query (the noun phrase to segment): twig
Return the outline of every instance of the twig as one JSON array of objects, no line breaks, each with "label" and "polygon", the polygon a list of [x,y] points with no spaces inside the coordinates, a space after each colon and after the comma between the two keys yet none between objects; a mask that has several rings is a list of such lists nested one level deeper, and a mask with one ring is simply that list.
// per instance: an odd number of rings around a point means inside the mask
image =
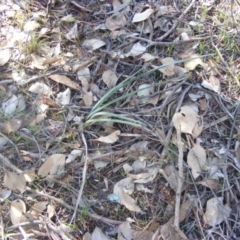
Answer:
[{"label": "twig", "polygon": [[[30,187],[26,187],[26,190],[31,192],[39,196],[42,196],[52,200],[60,204],[70,210],[74,210],[75,208],[68,204],[64,201],[63,200],[52,196],[36,190],[31,189]],[[87,214],[92,218],[96,220],[100,220],[108,224],[118,225],[122,223],[122,221],[119,221],[110,219],[100,216],[96,214],[90,213]],[[79,212],[81,211],[79,210],[78,210]]]},{"label": "twig", "polygon": [[179,230],[179,219],[180,205],[182,188],[184,176],[183,173],[183,148],[181,138],[181,129],[180,125],[174,127],[176,127],[177,134],[178,150],[179,151],[178,160],[179,173],[178,180],[178,185],[176,193],[175,214],[174,225],[174,226],[176,230]]},{"label": "twig", "polygon": [[157,40],[161,41],[171,34],[174,31],[178,24],[190,10],[194,4],[195,2],[195,0],[192,0],[192,1],[189,6],[184,10],[186,11],[182,11],[184,12],[179,16],[178,21],[176,21],[173,25],[170,30],[160,37],[155,40]]},{"label": "twig", "polygon": [[73,215],[70,222],[71,224],[74,220],[75,223],[75,218],[78,210],[79,204],[81,200],[84,186],[85,185],[86,175],[88,164],[88,149],[85,137],[83,133],[83,131],[81,131],[81,137],[85,147],[85,161],[83,170],[82,179],[81,187],[79,191],[77,200],[74,211]]},{"label": "twig", "polygon": [[0,159],[6,167],[10,168],[20,174],[24,173],[23,172],[23,171],[18,168],[9,161],[9,159],[5,157],[0,153]]},{"label": "twig", "polygon": [[52,71],[51,72],[42,74],[40,75],[34,76],[28,79],[23,79],[19,81],[16,82],[16,84],[20,86],[24,86],[24,85],[36,80],[42,78],[42,77],[46,77],[46,76],[50,75],[59,71],[59,69],[56,69]]},{"label": "twig", "polygon": [[1,136],[7,139],[8,141],[9,142],[13,145],[16,150],[17,153],[20,161],[22,161],[21,155],[17,146],[5,135],[0,131],[0,136]]},{"label": "twig", "polygon": [[[173,128],[173,124],[172,121],[171,121],[169,129],[167,135],[165,139],[165,145],[163,150],[161,154],[162,158],[165,158],[167,154],[168,150],[168,146],[170,139],[172,135]],[[192,86],[188,86],[183,92],[182,95],[181,95],[177,105],[176,112],[178,112],[180,108],[184,98],[186,94],[189,90],[191,87]]]}]

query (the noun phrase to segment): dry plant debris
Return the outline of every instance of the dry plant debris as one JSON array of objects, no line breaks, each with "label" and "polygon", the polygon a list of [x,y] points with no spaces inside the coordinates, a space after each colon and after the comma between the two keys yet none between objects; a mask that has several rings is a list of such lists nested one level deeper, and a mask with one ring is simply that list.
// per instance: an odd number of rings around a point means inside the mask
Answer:
[{"label": "dry plant debris", "polygon": [[29,1],[2,0],[0,4],[0,142],[0,178],[2,182],[0,190],[0,239],[73,239],[96,240],[112,239],[119,240],[238,239],[240,235],[239,212],[240,184],[239,180],[240,168],[240,81],[239,38],[240,8],[238,0],[200,1],[143,1],[131,0]]}]

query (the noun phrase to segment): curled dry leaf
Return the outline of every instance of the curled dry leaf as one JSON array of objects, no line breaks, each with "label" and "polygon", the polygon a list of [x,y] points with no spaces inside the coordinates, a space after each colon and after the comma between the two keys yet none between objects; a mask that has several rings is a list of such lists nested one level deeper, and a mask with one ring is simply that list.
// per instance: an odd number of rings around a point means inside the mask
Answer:
[{"label": "curled dry leaf", "polygon": [[107,44],[102,40],[98,39],[87,39],[89,40],[84,40],[84,43],[83,41],[82,46],[92,50],[95,50]]},{"label": "curled dry leaf", "polygon": [[68,87],[64,92],[61,92],[57,94],[57,102],[58,102],[63,105],[66,105],[70,103],[71,95],[71,91]]},{"label": "curled dry leaf", "polygon": [[46,159],[46,160],[39,169],[38,174],[39,175],[43,177],[46,177],[48,174],[53,175],[60,171],[64,169],[65,159],[65,155],[63,154],[54,154],[52,155]]},{"label": "curled dry leaf", "polygon": [[48,218],[51,219],[55,214],[55,206],[51,204],[49,204],[47,208],[47,210]]},{"label": "curled dry leaf", "polygon": [[137,206],[135,200],[128,194],[132,194],[134,190],[134,183],[132,179],[133,178],[128,177],[128,178],[123,179],[118,182],[114,185],[114,188],[113,193],[118,197],[117,201],[131,211],[139,212],[143,213],[143,211]]},{"label": "curled dry leaf", "polygon": [[126,58],[127,57],[131,56],[134,57],[138,56],[142,54],[146,51],[147,48],[144,46],[139,42],[136,43],[136,45],[135,43],[129,53],[125,54]]},{"label": "curled dry leaf", "polygon": [[16,200],[15,200],[11,202],[10,211],[10,216],[12,224],[15,225],[20,223],[24,221],[25,219],[26,207],[25,203],[22,200],[18,199]]},{"label": "curled dry leaf", "polygon": [[3,49],[5,50],[1,50],[0,53],[0,66],[2,66],[6,64],[9,60],[11,56],[11,50],[9,49]]},{"label": "curled dry leaf", "polygon": [[154,11],[154,10],[150,8],[141,13],[136,13],[133,18],[132,23],[139,22],[143,21],[149,18]]},{"label": "curled dry leaf", "polygon": [[119,137],[118,137],[120,134],[121,133],[120,130],[117,130],[115,131],[109,135],[105,136],[102,136],[95,140],[106,143],[114,143],[117,141],[118,141]]},{"label": "curled dry leaf", "polygon": [[182,133],[187,133],[192,134],[196,124],[198,123],[199,119],[197,112],[190,107],[188,106],[183,106],[182,108],[181,106],[180,112],[174,114],[173,118],[172,119],[175,129],[176,128],[180,127]]},{"label": "curled dry leaf", "polygon": [[193,148],[189,150],[189,152],[187,156],[187,162],[188,164],[191,168],[192,174],[195,180],[198,176],[199,176],[201,172],[203,167],[206,163],[206,152],[200,144],[196,143]]},{"label": "curled dry leaf", "polygon": [[85,105],[87,106],[91,106],[93,103],[93,93],[90,91],[84,91],[83,96],[83,100]]},{"label": "curled dry leaf", "polygon": [[189,70],[190,71],[194,70],[198,65],[199,65],[203,66],[204,64],[202,60],[199,55],[195,54],[191,55],[191,58],[195,58],[191,60],[185,62],[184,65],[185,69]]},{"label": "curled dry leaf", "polygon": [[223,203],[223,199],[222,197],[218,197],[218,198],[215,197],[210,199],[207,202],[206,211],[203,216],[204,222],[209,225],[213,227],[214,227],[219,224],[230,216],[231,208],[230,207],[226,205],[224,207]]},{"label": "curled dry leaf", "polygon": [[111,30],[109,31],[114,31],[121,28],[125,26],[127,21],[126,18],[123,13],[116,13],[106,19],[105,25],[107,29]]},{"label": "curled dry leaf", "polygon": [[75,149],[73,150],[72,150],[70,154],[69,153],[66,160],[66,164],[71,162],[74,161],[75,161],[75,159],[81,156],[83,151],[81,150]]},{"label": "curled dry leaf", "polygon": [[71,40],[69,41],[77,39],[79,35],[78,28],[78,24],[77,23],[75,24],[74,25],[66,35],[66,37],[65,35],[66,39]]},{"label": "curled dry leaf", "polygon": [[213,91],[217,93],[220,93],[221,92],[221,88],[219,79],[212,75],[210,76],[208,81],[206,80],[202,80],[204,81],[200,84],[204,87]]},{"label": "curled dry leaf", "polygon": [[113,72],[110,68],[109,70],[103,72],[102,77],[104,82],[108,87],[110,89],[114,87],[116,85],[118,78],[114,71]]},{"label": "curled dry leaf", "polygon": [[47,65],[44,65],[44,63],[46,59],[45,57],[42,57],[36,54],[31,54],[32,59],[31,66],[32,69],[36,69],[34,68],[42,70],[47,68]]},{"label": "curled dry leaf", "polygon": [[25,191],[26,183],[26,181],[23,175],[21,174],[16,173],[12,172],[6,171],[4,177],[4,186],[8,187],[10,189],[15,192],[20,193],[18,192],[23,193]]}]

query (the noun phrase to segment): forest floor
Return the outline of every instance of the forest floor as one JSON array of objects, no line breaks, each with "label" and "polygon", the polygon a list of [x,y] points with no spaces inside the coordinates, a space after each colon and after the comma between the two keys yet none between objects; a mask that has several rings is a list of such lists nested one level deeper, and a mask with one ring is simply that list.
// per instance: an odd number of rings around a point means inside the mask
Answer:
[{"label": "forest floor", "polygon": [[17,1],[11,0],[1,0],[0,7],[0,177],[2,183],[0,189],[0,239],[38,239],[131,240],[226,239],[231,240],[240,239],[240,74],[240,5],[238,0],[176,0],[171,1],[107,0],[42,0]]}]

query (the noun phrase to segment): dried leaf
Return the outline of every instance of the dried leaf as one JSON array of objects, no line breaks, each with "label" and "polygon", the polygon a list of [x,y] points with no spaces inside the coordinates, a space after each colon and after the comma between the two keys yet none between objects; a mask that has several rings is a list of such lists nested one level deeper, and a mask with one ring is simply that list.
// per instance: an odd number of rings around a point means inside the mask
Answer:
[{"label": "dried leaf", "polygon": [[219,188],[220,186],[218,182],[219,181],[217,181],[214,179],[206,179],[200,182],[198,182],[198,184],[202,184],[201,185],[209,188],[213,190],[215,190]]},{"label": "dried leaf", "polygon": [[72,16],[72,14],[68,14],[68,15],[61,18],[61,21],[70,22],[75,22],[75,17]]},{"label": "dried leaf", "polygon": [[68,87],[64,92],[61,92],[57,94],[57,98],[56,98],[59,103],[63,105],[68,105],[70,103],[71,95],[71,91]]},{"label": "dried leaf", "polygon": [[28,32],[31,31],[32,31],[39,28],[41,26],[37,21],[31,20],[33,21],[27,21],[24,26],[24,31]]},{"label": "dried leaf", "polygon": [[69,153],[66,160],[66,164],[71,162],[74,161],[75,161],[75,159],[81,156],[83,151],[81,150],[75,149],[73,150],[72,150],[70,154]]},{"label": "dried leaf", "polygon": [[181,106],[180,112],[174,114],[172,120],[175,127],[176,128],[180,127],[182,133],[187,133],[192,134],[196,124],[198,123],[199,119],[198,115],[195,110],[188,106],[183,106],[182,108]]},{"label": "dried leaf", "polygon": [[110,89],[114,87],[116,85],[118,78],[114,71],[113,72],[110,68],[109,70],[103,72],[102,77],[104,82],[108,87]]},{"label": "dried leaf", "polygon": [[174,59],[170,57],[166,57],[168,58],[161,59],[161,63],[164,64],[166,64],[173,63],[173,64],[169,65],[165,67],[159,69],[159,71],[166,75],[167,76],[171,76],[175,74],[174,67],[175,69],[174,63],[173,62],[174,62]]},{"label": "dried leaf", "polygon": [[15,132],[19,130],[22,124],[22,121],[18,119],[12,119],[9,121],[4,122],[2,126],[1,127],[2,131],[7,134],[9,134],[13,132]]},{"label": "dried leaf", "polygon": [[52,93],[52,91],[50,87],[45,84],[40,82],[35,82],[37,83],[32,84],[30,88],[29,89],[30,92],[41,95],[45,95],[50,96]]},{"label": "dried leaf", "polygon": [[66,39],[71,40],[69,41],[73,40],[76,40],[77,39],[79,35],[78,28],[78,24],[77,23],[75,24],[74,25],[66,35],[66,37],[65,35]]},{"label": "dried leaf", "polygon": [[125,221],[119,225],[118,230],[118,235],[117,240],[132,240],[133,238],[133,229],[132,231],[130,223],[129,221]]},{"label": "dried leaf", "polygon": [[217,93],[220,93],[221,92],[221,88],[219,79],[212,75],[211,75],[209,79],[209,81],[203,80],[204,81],[200,84],[204,87],[213,91]]},{"label": "dried leaf", "polygon": [[31,68],[34,69],[34,68],[42,70],[47,68],[49,66],[45,65],[44,64],[44,63],[46,59],[47,58],[39,56],[36,54],[31,54],[32,60],[31,64]]},{"label": "dried leaf", "polygon": [[12,191],[7,189],[4,189],[0,191],[0,203],[7,199],[10,195],[11,195]]},{"label": "dried leaf", "polygon": [[158,57],[153,56],[153,55],[148,53],[144,53],[141,57],[145,62],[148,62],[153,60],[157,58]]},{"label": "dried leaf", "polygon": [[105,25],[107,29],[111,30],[109,31],[114,31],[121,28],[125,26],[127,21],[126,18],[123,13],[116,13],[106,19]]},{"label": "dried leaf", "polygon": [[216,197],[212,198],[207,201],[206,211],[203,216],[204,222],[209,225],[213,227],[214,227],[219,224],[230,216],[231,208],[230,207],[226,205],[224,207],[223,203],[223,199],[222,197],[214,198]]},{"label": "dried leaf", "polygon": [[43,65],[46,65],[55,63],[59,61],[61,59],[58,57],[45,57],[47,58],[43,61]]},{"label": "dried leaf", "polygon": [[90,72],[89,68],[85,67],[81,69],[77,72],[78,79],[81,81],[82,87],[85,91],[88,91],[89,87],[90,77]]},{"label": "dried leaf", "polygon": [[26,181],[23,175],[21,174],[16,173],[12,172],[6,171],[4,177],[4,186],[8,187],[10,189],[15,192],[19,193],[20,191],[21,195],[25,190],[26,185]]},{"label": "dried leaf", "polygon": [[26,212],[26,206],[25,204],[22,200],[18,199],[16,200],[15,200],[11,202],[10,211],[10,215],[11,221],[13,225],[19,224],[24,221],[25,217],[24,215]]},{"label": "dried leaf", "polygon": [[187,156],[187,162],[188,164],[191,168],[192,174],[195,180],[199,175],[200,177],[200,174],[204,165],[206,164],[206,152],[200,144],[196,143],[193,148],[189,150],[189,152]]},{"label": "dried leaf", "polygon": [[46,159],[46,160],[39,169],[38,174],[39,175],[43,177],[46,177],[48,174],[53,175],[60,171],[64,169],[65,159],[65,155],[63,154],[54,154],[52,155]]},{"label": "dried leaf", "polygon": [[26,181],[30,183],[34,181],[35,177],[36,177],[35,170],[33,167],[32,169],[25,171],[24,171],[23,175]]},{"label": "dried leaf", "polygon": [[18,103],[18,99],[16,95],[12,95],[12,97],[11,97],[6,101],[2,103],[2,109],[4,113],[5,116],[11,116],[15,113]]},{"label": "dried leaf", "polygon": [[48,218],[51,219],[55,214],[55,206],[51,204],[49,204],[47,208],[47,210]]},{"label": "dried leaf", "polygon": [[132,179],[128,177],[128,178],[123,179],[118,182],[114,185],[114,188],[113,193],[118,197],[117,201],[131,211],[139,212],[143,213],[143,211],[137,206],[135,200],[128,194],[132,194],[134,189],[134,184]]},{"label": "dried leaf", "polygon": [[92,235],[88,232],[84,234],[83,239],[84,240],[92,240]]},{"label": "dried leaf", "polygon": [[110,35],[110,36],[113,40],[118,38],[122,36],[127,34],[127,31],[123,29],[119,30],[116,30],[111,32]]},{"label": "dried leaf", "polygon": [[38,216],[38,214],[41,214],[47,207],[48,202],[46,201],[42,201],[38,202],[34,203],[35,204],[31,207],[30,212],[33,216]]},{"label": "dried leaf", "polygon": [[132,56],[134,57],[138,56],[142,54],[146,51],[147,48],[144,46],[139,42],[136,43],[136,45],[135,43],[129,53],[125,54],[126,57]]},{"label": "dried leaf", "polygon": [[150,8],[141,13],[136,13],[133,18],[132,23],[136,22],[140,22],[145,20],[149,18],[154,11],[154,10]]},{"label": "dried leaf", "polygon": [[118,141],[119,137],[117,136],[119,136],[121,132],[118,130],[115,131],[109,135],[105,136],[102,136],[95,140],[106,143],[111,143],[109,144],[114,143],[117,141]]},{"label": "dried leaf", "polygon": [[143,84],[138,87],[139,92],[138,90],[137,94],[140,99],[139,101],[141,104],[145,104],[149,102],[150,100],[150,96],[154,91],[154,89],[151,84]]},{"label": "dried leaf", "polygon": [[84,40],[84,43],[83,41],[82,46],[92,50],[95,50],[107,44],[102,40],[98,39],[87,39],[89,40]]},{"label": "dried leaf", "polygon": [[193,70],[199,65],[203,66],[204,64],[202,60],[199,56],[200,55],[195,54],[191,55],[191,58],[196,58],[185,62],[184,65],[185,69],[192,71]]},{"label": "dried leaf", "polygon": [[99,227],[95,227],[94,231],[93,231],[91,240],[110,240],[102,231]]},{"label": "dried leaf", "polygon": [[64,85],[68,86],[68,87],[73,89],[78,90],[80,89],[79,85],[71,80],[67,77],[63,75],[53,74],[55,75],[49,75],[48,77],[53,80]]},{"label": "dried leaf", "polygon": [[2,66],[6,64],[9,60],[11,56],[11,50],[9,49],[3,49],[5,50],[1,50],[0,53],[0,66]]},{"label": "dried leaf", "polygon": [[91,91],[85,91],[83,94],[83,100],[85,105],[87,106],[91,106],[93,103],[93,95]]},{"label": "dried leaf", "polygon": [[131,146],[129,150],[133,150],[134,152],[134,150],[139,151],[139,152],[148,150],[148,147],[147,146],[149,142],[147,141],[140,141],[136,143],[135,143],[132,145]]}]

